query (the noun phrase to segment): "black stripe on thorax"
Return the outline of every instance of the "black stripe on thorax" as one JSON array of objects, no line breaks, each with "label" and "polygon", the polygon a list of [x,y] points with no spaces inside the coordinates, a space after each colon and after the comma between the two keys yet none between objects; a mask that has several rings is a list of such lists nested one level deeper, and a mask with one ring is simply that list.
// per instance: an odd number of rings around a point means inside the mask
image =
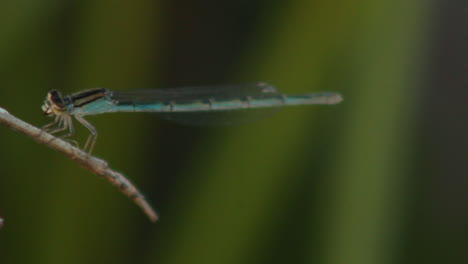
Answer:
[{"label": "black stripe on thorax", "polygon": [[108,90],[104,88],[97,88],[99,89],[94,89],[85,91],[78,93],[69,96],[71,103],[76,107],[80,107],[87,104],[106,96]]}]

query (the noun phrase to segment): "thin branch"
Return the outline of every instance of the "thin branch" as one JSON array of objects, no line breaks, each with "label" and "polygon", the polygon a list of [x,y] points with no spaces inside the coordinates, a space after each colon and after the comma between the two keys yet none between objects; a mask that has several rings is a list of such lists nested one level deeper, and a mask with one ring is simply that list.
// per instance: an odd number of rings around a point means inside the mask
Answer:
[{"label": "thin branch", "polygon": [[64,154],[76,162],[96,175],[104,177],[107,180],[113,185],[117,187],[126,195],[134,201],[154,223],[159,218],[156,213],[138,189],[122,174],[111,169],[108,165],[106,161],[97,158],[86,153],[63,140],[47,133],[42,130],[19,119],[10,114],[4,109],[0,107],[0,123],[1,123],[30,137],[38,142],[46,145]]}]

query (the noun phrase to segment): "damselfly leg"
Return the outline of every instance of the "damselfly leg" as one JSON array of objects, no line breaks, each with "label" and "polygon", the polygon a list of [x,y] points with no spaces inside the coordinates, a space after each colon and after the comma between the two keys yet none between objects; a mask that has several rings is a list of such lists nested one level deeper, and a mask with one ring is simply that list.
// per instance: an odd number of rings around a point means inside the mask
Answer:
[{"label": "damselfly leg", "polygon": [[94,147],[95,143],[97,139],[97,135],[98,135],[97,131],[93,125],[83,118],[83,116],[75,115],[75,118],[88,129],[91,133],[89,136],[83,149],[83,151],[87,151],[90,155]]},{"label": "damselfly leg", "polygon": [[52,130],[56,128],[52,128],[60,121],[60,116],[55,116],[54,121],[43,126],[42,125],[42,130],[43,130],[47,132],[48,132]]},{"label": "damselfly leg", "polygon": [[[67,138],[74,135],[75,132],[73,123],[72,119],[70,115],[64,115],[60,116],[56,116],[54,121],[42,127],[42,129],[50,134],[56,134],[64,131],[68,129],[68,133],[60,136],[58,137],[72,144],[76,147],[78,148],[79,146],[78,142],[74,140],[68,139]],[[54,125],[59,124],[56,126]]]}]

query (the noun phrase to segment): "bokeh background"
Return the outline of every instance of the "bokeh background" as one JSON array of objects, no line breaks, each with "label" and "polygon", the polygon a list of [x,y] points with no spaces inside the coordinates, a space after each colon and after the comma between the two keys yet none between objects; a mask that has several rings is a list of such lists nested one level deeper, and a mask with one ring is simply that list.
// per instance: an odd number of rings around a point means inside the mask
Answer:
[{"label": "bokeh background", "polygon": [[[118,90],[269,81],[287,94],[329,90],[341,92],[346,99],[341,105],[332,106],[290,107],[267,119],[246,125],[229,127],[189,127],[164,121],[151,114],[109,114],[88,118],[100,132],[94,154],[108,161],[113,168],[126,174],[145,194],[161,215],[161,221],[153,225],[129,199],[112,186],[61,155],[5,127],[0,127],[0,216],[5,217],[5,226],[0,232],[0,263],[181,263],[325,263],[329,264],[438,263],[468,263],[468,124],[467,119],[468,77],[468,2],[452,0],[426,1],[422,0],[340,1],[312,0],[270,1],[158,0],[113,1],[1,0],[0,9],[0,106],[38,127],[50,121],[41,114],[40,107],[47,92],[57,88],[66,94],[89,88],[104,87]],[[77,139],[84,141],[87,131],[78,125]]]}]

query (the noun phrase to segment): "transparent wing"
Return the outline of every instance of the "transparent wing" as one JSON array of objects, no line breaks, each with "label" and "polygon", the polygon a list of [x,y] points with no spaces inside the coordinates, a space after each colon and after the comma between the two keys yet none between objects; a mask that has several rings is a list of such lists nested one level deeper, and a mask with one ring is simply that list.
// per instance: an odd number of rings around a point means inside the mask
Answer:
[{"label": "transparent wing", "polygon": [[[117,92],[113,91],[110,98],[116,106],[124,108],[131,105],[135,111],[150,112],[158,112],[162,118],[179,123],[193,125],[229,125],[250,122],[270,116],[279,110],[284,104],[284,99],[274,86],[263,82],[249,84],[218,86],[187,87],[168,89],[159,89],[128,92]],[[256,108],[248,106],[254,100],[258,103],[264,103],[266,107]]]}]

